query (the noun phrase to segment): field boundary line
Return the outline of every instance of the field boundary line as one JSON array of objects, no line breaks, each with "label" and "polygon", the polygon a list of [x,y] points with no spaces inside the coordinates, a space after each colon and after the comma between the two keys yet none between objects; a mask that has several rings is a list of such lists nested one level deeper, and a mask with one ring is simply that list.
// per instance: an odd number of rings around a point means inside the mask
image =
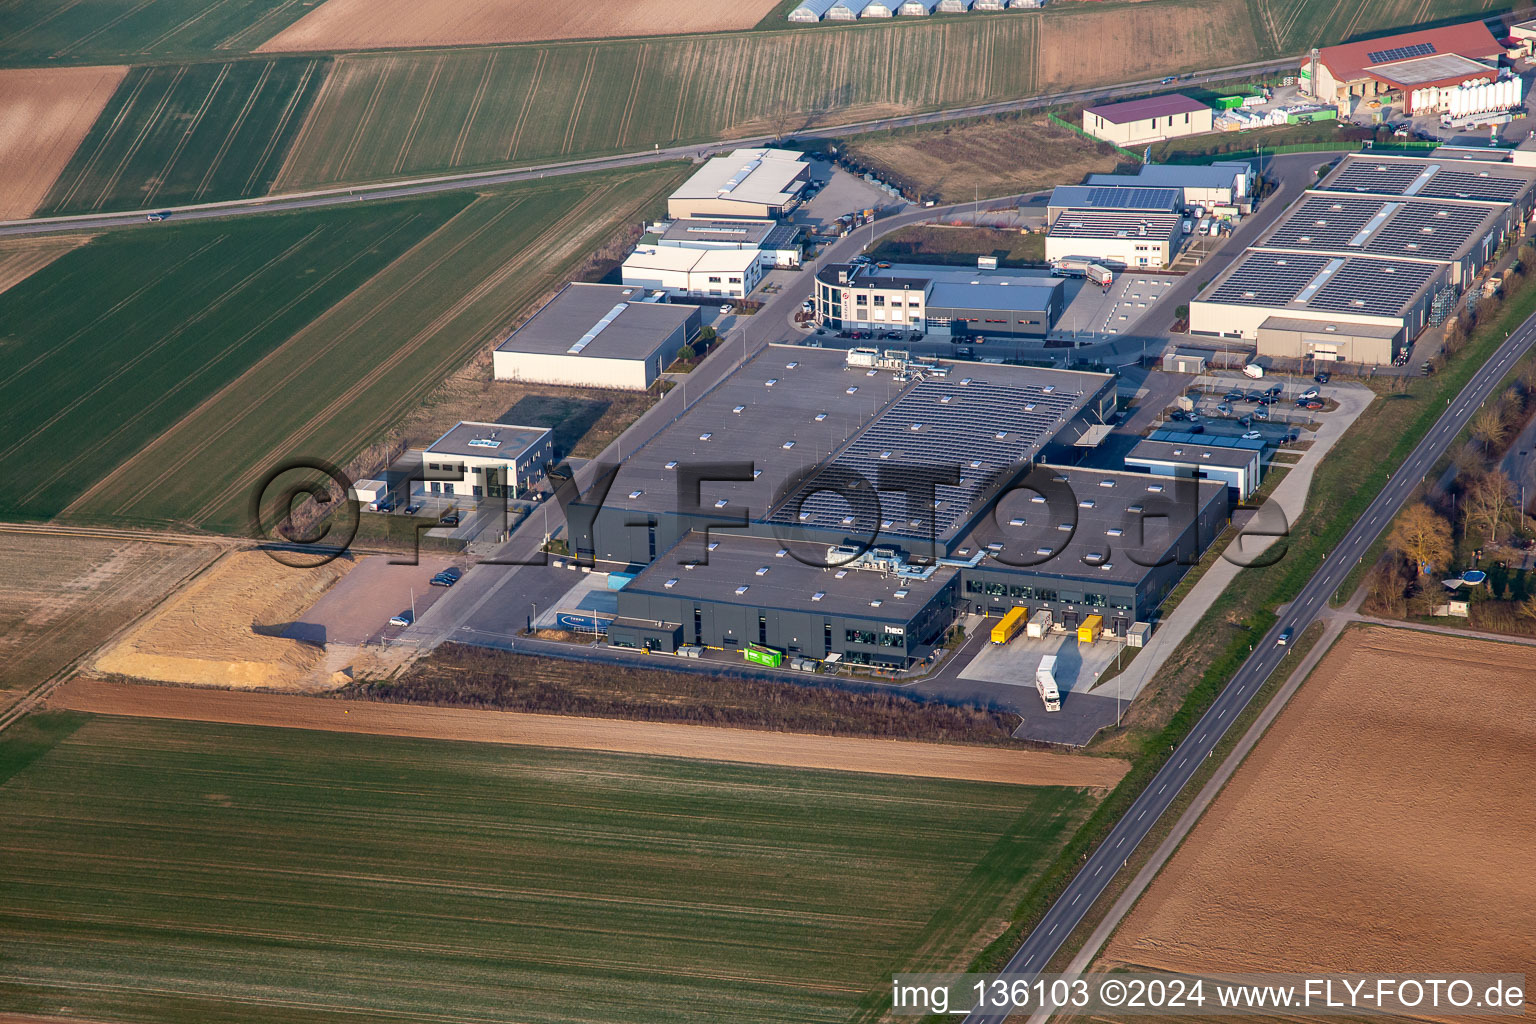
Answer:
[{"label": "field boundary line", "polygon": [[624,113],[621,118],[618,134],[615,141],[616,146],[622,148],[626,143],[643,80],[643,72],[649,58],[649,44],[642,43],[639,48],[635,70]]},{"label": "field boundary line", "polygon": [[1021,785],[1054,785],[1098,789],[1113,786],[1126,770],[1125,762],[1115,759],[1000,747],[953,745],[864,737],[846,737],[695,725],[402,704],[261,692],[171,686],[75,678],[51,691],[49,707],[106,715],[530,746],[854,772]]},{"label": "field boundary line", "polygon": [[302,124],[292,140],[287,153],[273,180],[273,189],[280,187],[289,187],[289,180],[294,170],[294,161],[315,128],[315,124],[330,92],[341,87],[335,84],[341,76],[340,72],[347,59],[347,55],[341,55],[329,61],[326,75],[319,88]]},{"label": "field boundary line", "polygon": [[561,155],[568,155],[572,148],[597,59],[598,49],[595,45],[590,49],[581,82],[577,92],[562,144]]},{"label": "field boundary line", "polygon": [[[74,179],[54,203],[56,207],[65,208],[74,201],[76,194],[80,192],[96,167],[104,158],[106,146],[119,132],[149,81],[149,68],[141,70],[124,100],[104,132],[95,144],[84,166],[77,171]],[[90,141],[95,126],[80,143],[81,149]],[[60,183],[69,169],[67,165],[60,177]],[[132,75],[134,69],[130,69],[127,75]],[[109,98],[109,104],[117,97]],[[124,84],[128,81],[125,75]]]}]

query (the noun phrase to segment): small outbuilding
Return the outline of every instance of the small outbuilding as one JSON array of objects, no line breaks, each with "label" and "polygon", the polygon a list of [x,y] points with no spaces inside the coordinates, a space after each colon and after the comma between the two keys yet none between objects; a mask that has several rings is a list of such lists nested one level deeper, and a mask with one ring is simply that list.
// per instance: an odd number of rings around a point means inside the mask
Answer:
[{"label": "small outbuilding", "polygon": [[1131,146],[1209,132],[1213,130],[1214,111],[1204,103],[1182,94],[1167,94],[1117,103],[1099,105],[1086,108],[1083,115],[1083,128],[1089,134],[1117,145]]}]

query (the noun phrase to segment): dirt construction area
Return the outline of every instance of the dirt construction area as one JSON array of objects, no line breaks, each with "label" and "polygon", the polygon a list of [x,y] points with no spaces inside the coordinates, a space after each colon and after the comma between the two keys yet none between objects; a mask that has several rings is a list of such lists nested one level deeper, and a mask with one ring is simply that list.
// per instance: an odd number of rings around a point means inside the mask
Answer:
[{"label": "dirt construction area", "polygon": [[212,560],[217,549],[214,545],[157,543],[47,534],[20,527],[0,532],[0,709],[9,705],[14,698],[86,654],[155,605],[183,581]]},{"label": "dirt construction area", "polygon": [[229,553],[96,660],[94,672],[197,686],[252,687],[283,689],[324,689],[330,682],[321,672],[325,654],[321,646],[283,637],[284,630],[355,564],[343,559],[316,569],[298,569],[282,565],[263,552],[254,550]]},{"label": "dirt construction area", "polygon": [[92,67],[0,70],[0,220],[26,218],[34,212],[78,147],[127,72],[127,67]]},{"label": "dirt construction area", "polygon": [[1529,647],[1375,627],[1350,629],[1331,650],[1152,885],[1104,951],[1109,962],[1182,972],[1536,972],[1536,815],[1532,808],[1531,769],[1536,742],[1536,680]]},{"label": "dirt construction area", "polygon": [[285,637],[313,645],[336,644],[357,645],[400,634],[405,627],[387,625],[391,616],[414,608],[415,617],[420,617],[447,590],[428,583],[433,576],[453,564],[449,559],[420,556],[416,565],[395,564],[389,554],[363,558],[356,567],[283,631]]},{"label": "dirt construction area", "polygon": [[415,0],[330,0],[259,47],[262,52],[307,51],[515,42],[711,32],[752,28],[775,6],[778,0],[738,0],[729,4],[711,0],[627,0],[623,3],[552,4],[544,0],[441,0],[427,5]]},{"label": "dirt construction area", "polygon": [[1031,785],[1052,785],[1106,789],[1115,785],[1127,770],[1125,761],[1025,750],[876,739],[818,736],[715,727],[433,707],[413,707],[374,702],[230,691],[200,690],[75,679],[56,690],[49,700],[50,707],[103,714],[309,729],[381,735],[566,748],[834,770]]}]

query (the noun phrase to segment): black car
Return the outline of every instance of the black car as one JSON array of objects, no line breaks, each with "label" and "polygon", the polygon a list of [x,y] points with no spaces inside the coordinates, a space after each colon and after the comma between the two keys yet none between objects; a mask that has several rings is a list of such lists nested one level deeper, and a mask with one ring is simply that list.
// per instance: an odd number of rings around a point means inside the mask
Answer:
[{"label": "black car", "polygon": [[1193,423],[1188,429],[1188,433],[1193,434],[1203,434],[1206,429],[1204,423]]},{"label": "black car", "polygon": [[436,574],[429,582],[434,586],[451,587],[458,582],[462,575],[462,570],[451,567]]},{"label": "black car", "polygon": [[410,515],[414,515],[420,511],[422,506],[418,503],[409,504],[405,509],[405,514]]},{"label": "black car", "polygon": [[1239,390],[1235,390],[1227,392],[1223,400],[1228,403],[1239,401],[1243,400],[1244,396],[1243,392]]},{"label": "black car", "polygon": [[1327,371],[1319,371],[1313,378],[1317,384],[1327,384],[1331,378],[1331,374]]},{"label": "black car", "polygon": [[1251,390],[1246,393],[1245,400],[1252,402],[1257,402],[1261,400],[1262,396],[1262,392],[1255,390]]}]

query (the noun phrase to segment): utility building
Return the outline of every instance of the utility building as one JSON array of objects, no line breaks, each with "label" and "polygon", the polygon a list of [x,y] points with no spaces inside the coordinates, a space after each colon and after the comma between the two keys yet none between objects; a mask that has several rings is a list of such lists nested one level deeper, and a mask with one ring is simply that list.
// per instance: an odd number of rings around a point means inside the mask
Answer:
[{"label": "utility building", "polygon": [[642,390],[648,388],[700,330],[701,320],[699,306],[647,301],[646,291],[635,287],[571,282],[493,350],[493,372],[496,379],[560,385]]},{"label": "utility building", "polygon": [[[761,219],[782,217],[794,207],[809,177],[809,163],[803,153],[790,150],[762,148],[736,150],[729,154],[709,159],[668,198],[668,216],[675,219],[724,217]],[[835,18],[838,8],[834,6],[827,14]]]},{"label": "utility building", "polygon": [[1138,145],[1213,131],[1214,111],[1208,106],[1183,94],[1167,94],[1129,101],[1093,106],[1084,109],[1083,128],[1090,135],[1121,146]]},{"label": "utility building", "polygon": [[1143,470],[1155,476],[1197,478],[1219,481],[1228,485],[1230,499],[1235,504],[1248,498],[1260,485],[1265,441],[1215,435],[1194,435],[1171,431],[1155,431],[1148,439],[1138,442],[1125,457],[1126,468]]},{"label": "utility building", "polygon": [[1175,188],[1180,190],[1183,207],[1201,205],[1207,208],[1235,205],[1250,197],[1254,187],[1255,175],[1254,166],[1246,161],[1225,161],[1206,165],[1144,164],[1135,175],[1097,174],[1088,175],[1086,186],[1136,188]]}]

